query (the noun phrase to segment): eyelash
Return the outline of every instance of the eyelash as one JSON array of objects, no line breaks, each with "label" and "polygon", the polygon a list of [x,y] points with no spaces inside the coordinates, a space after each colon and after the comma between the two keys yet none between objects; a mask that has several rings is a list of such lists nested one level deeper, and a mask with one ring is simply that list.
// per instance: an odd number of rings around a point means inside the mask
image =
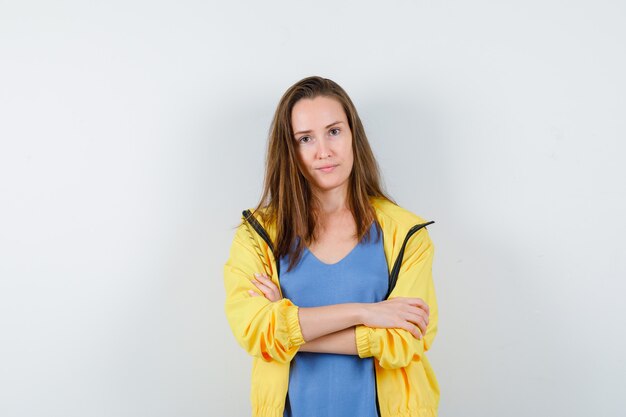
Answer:
[{"label": "eyelash", "polygon": [[[331,136],[337,136],[341,131],[341,129],[337,128],[333,128],[328,131],[331,132],[336,131],[335,135],[331,133]],[[310,136],[303,136],[298,139],[298,142],[302,144],[305,143],[309,143],[307,142],[303,142],[303,139],[311,139]]]}]

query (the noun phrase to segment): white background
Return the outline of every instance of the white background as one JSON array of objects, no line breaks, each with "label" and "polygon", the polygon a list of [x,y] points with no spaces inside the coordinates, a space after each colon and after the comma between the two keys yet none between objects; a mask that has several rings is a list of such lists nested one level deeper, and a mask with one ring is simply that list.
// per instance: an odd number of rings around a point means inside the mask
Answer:
[{"label": "white background", "polygon": [[241,210],[255,205],[260,196],[265,145],[271,116],[284,89],[307,75],[323,75],[345,87],[359,110],[391,195],[403,206],[436,223],[428,228],[436,248],[434,274],[440,310],[440,331],[429,355],[442,389],[441,417],[620,416],[624,415],[626,250],[625,228],[626,4],[622,1],[264,1],[254,2],[160,1],[0,1],[0,416],[108,417],[249,416],[249,358],[233,339],[224,316],[222,270]]}]

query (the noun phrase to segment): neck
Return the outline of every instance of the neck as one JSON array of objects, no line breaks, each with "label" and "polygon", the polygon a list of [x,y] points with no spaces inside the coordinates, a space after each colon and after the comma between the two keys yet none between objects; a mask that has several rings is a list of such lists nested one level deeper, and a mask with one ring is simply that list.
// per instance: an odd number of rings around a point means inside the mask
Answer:
[{"label": "neck", "polygon": [[320,214],[327,215],[338,214],[347,210],[349,210],[347,187],[342,187],[330,190],[318,192],[314,193],[318,203],[318,209],[320,210]]}]

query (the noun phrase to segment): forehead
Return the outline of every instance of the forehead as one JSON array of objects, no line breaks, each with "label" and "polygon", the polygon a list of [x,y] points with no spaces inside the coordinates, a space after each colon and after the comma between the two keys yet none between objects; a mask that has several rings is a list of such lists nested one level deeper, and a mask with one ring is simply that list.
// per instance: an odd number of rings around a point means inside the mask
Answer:
[{"label": "forehead", "polygon": [[294,131],[315,129],[319,128],[323,128],[332,123],[339,121],[347,122],[347,117],[340,102],[333,98],[323,96],[319,96],[312,99],[305,98],[298,101],[293,107],[291,115],[291,121]]}]

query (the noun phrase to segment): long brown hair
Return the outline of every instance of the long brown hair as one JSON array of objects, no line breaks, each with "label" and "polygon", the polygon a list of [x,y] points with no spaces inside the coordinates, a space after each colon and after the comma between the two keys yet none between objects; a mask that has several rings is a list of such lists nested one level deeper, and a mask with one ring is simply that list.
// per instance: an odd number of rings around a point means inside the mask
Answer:
[{"label": "long brown hair", "polygon": [[254,211],[259,213],[264,223],[272,225],[275,229],[274,255],[278,263],[282,257],[290,255],[288,271],[292,269],[299,261],[305,246],[314,241],[318,214],[310,186],[298,166],[291,119],[292,110],[296,102],[302,99],[311,99],[321,96],[333,98],[341,104],[347,117],[352,136],[352,144],[354,159],[352,171],[349,178],[348,197],[349,206],[356,223],[358,240],[369,239],[369,227],[376,220],[374,211],[369,201],[369,197],[382,197],[394,202],[382,189],[379,168],[367,139],[364,128],[353,103],[345,91],[334,81],[316,76],[302,79],[289,88],[281,98],[271,123],[267,151],[263,192],[260,201]]}]

